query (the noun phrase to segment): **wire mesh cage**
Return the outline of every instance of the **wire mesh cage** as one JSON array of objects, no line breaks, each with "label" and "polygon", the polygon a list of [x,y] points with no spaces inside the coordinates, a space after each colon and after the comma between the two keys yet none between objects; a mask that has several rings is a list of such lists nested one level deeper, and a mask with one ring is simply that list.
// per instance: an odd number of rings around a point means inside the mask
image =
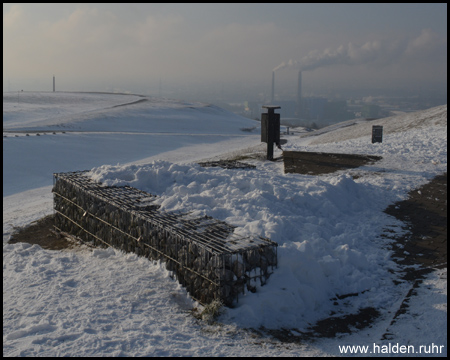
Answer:
[{"label": "wire mesh cage", "polygon": [[234,233],[234,226],[208,216],[197,217],[190,212],[163,212],[154,202],[156,196],[129,186],[104,186],[86,176],[86,171],[64,173],[55,173],[53,190],[54,198],[55,228],[59,231],[68,233],[96,246],[111,246],[125,252],[132,252],[150,259],[164,261],[167,269],[174,273],[177,279],[187,290],[192,297],[204,305],[214,300],[219,300],[230,307],[245,290],[255,291],[257,285],[264,285],[277,264],[277,243],[269,239],[257,236],[239,236]]}]

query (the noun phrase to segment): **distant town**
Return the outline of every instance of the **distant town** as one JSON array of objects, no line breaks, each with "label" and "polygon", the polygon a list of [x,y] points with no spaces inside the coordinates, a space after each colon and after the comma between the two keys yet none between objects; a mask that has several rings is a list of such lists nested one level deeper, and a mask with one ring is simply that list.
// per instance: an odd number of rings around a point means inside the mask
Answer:
[{"label": "distant town", "polygon": [[[300,75],[299,81],[296,89],[287,89],[280,86],[276,93],[273,88],[260,91],[267,87],[260,84],[233,83],[225,85],[217,82],[203,83],[199,82],[187,84],[183,86],[179,84],[165,84],[153,82],[146,86],[133,85],[129,84],[122,88],[111,85],[104,87],[102,91],[116,93],[132,93],[152,96],[213,104],[236,114],[259,121],[261,116],[265,111],[261,106],[268,105],[280,106],[281,124],[292,127],[305,127],[311,129],[318,129],[333,124],[348,120],[361,118],[366,119],[377,119],[396,115],[400,113],[416,111],[447,104],[447,90],[430,87],[426,87],[406,90],[358,89],[347,90],[343,89],[307,89],[303,93]],[[100,91],[97,87],[86,85],[74,91]],[[12,91],[19,92],[28,90],[19,90],[8,81],[5,91]],[[55,91],[55,76],[53,76],[53,91]],[[68,84],[64,84],[61,88],[68,88]],[[71,91],[65,89],[61,91]]]},{"label": "distant town", "polygon": [[[446,99],[432,98],[428,98],[416,96],[410,97],[374,97],[339,99],[322,97],[318,96],[310,97],[304,96],[302,99],[300,115],[298,112],[297,102],[293,100],[277,100],[273,103],[281,107],[280,112],[284,125],[308,127],[312,129],[318,129],[336,123],[356,118],[373,119],[382,118],[398,114],[400,112],[410,112],[429,108],[440,105],[446,104]],[[240,103],[231,104],[223,103],[216,104],[221,107],[243,116],[255,119],[259,119],[264,103],[253,101],[244,101]]]},{"label": "distant town", "polygon": [[[446,95],[429,94],[425,95],[399,96],[368,96],[359,98],[355,97],[342,98],[319,96],[305,96],[301,98],[300,115],[298,110],[297,101],[293,100],[275,99],[274,104],[282,107],[279,111],[281,115],[282,123],[288,126],[302,126],[314,129],[321,128],[336,123],[356,118],[373,119],[382,118],[395,115],[402,112],[411,112],[430,108],[436,106],[442,105],[447,103],[447,99]],[[216,105],[240,115],[257,120],[259,120],[263,111],[262,106],[270,103],[270,101],[249,101],[245,100],[241,102],[228,103],[221,101],[211,101]]]},{"label": "distant town", "polygon": [[316,91],[311,95],[307,90],[302,97],[294,91],[284,91],[280,88],[280,93],[270,94],[270,91],[258,92],[250,87],[235,88],[228,92],[218,86],[201,86],[197,84],[188,88],[173,88],[167,91],[159,91],[158,96],[211,103],[232,112],[258,121],[264,111],[261,106],[270,104],[280,106],[281,121],[283,125],[292,126],[301,126],[316,129],[340,122],[356,118],[373,119],[391,116],[403,112],[412,112],[446,104],[447,100],[446,90],[421,89],[413,89],[406,91],[361,90],[345,91],[330,90]]}]

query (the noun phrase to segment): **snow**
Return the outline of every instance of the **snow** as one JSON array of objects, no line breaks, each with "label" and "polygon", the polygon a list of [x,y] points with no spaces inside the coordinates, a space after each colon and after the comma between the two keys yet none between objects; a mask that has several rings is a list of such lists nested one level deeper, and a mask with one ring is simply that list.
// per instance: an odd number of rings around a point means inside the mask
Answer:
[{"label": "snow", "polygon": [[[444,345],[444,356],[447,348],[446,269],[433,272],[417,290],[418,296],[411,298],[410,310],[390,326],[393,315],[412,285],[408,282],[393,287],[397,266],[390,257],[387,240],[381,236],[386,228],[402,233],[402,223],[381,211],[390,204],[406,198],[408,192],[447,170],[447,106],[378,120],[347,122],[303,136],[286,135],[285,150],[313,151],[378,155],[384,157],[381,161],[356,169],[319,176],[284,174],[282,163],[248,159],[257,169],[200,168],[197,161],[264,148],[257,128],[250,132],[241,130],[257,127],[258,123],[210,105],[126,94],[22,92],[4,93],[3,184],[3,344],[5,356],[340,356],[339,345],[364,345],[396,343],[403,345]],[[51,173],[89,169],[91,177],[108,185],[130,185],[158,196],[158,202],[164,210],[191,210],[195,214],[208,215],[237,226],[235,233],[265,236],[278,242],[278,267],[265,285],[241,297],[234,308],[226,310],[214,326],[195,320],[188,310],[197,305],[160,264],[112,249],[51,251],[27,244],[6,244],[13,230],[52,212]],[[301,331],[332,313],[351,314],[369,305],[382,313],[371,327],[336,339],[322,339],[304,345],[284,344],[268,338],[255,338],[243,329],[264,327],[268,329],[291,328]],[[371,144],[371,125],[384,125],[383,143]],[[335,305],[331,298],[350,293],[359,293]],[[387,328],[396,335],[393,340],[380,340]]]}]

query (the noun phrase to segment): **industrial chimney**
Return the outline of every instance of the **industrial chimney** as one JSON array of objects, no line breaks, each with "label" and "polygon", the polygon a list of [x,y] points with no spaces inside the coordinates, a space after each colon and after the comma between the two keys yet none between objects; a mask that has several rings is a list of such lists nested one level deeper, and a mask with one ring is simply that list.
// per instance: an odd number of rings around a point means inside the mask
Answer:
[{"label": "industrial chimney", "polygon": [[274,104],[274,97],[275,85],[274,74],[274,70],[272,73],[272,79],[271,96],[271,104]]},{"label": "industrial chimney", "polygon": [[302,73],[303,72],[299,71],[298,78],[297,101],[297,115],[298,119],[301,119],[302,111],[302,96],[301,92],[302,86]]},{"label": "industrial chimney", "polygon": [[53,92],[55,92],[55,77],[53,74]]}]

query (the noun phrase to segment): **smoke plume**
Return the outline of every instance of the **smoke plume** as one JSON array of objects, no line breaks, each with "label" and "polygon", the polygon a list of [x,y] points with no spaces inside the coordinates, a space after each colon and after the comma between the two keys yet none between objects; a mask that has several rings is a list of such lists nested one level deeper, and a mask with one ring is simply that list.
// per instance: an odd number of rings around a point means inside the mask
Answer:
[{"label": "smoke plume", "polygon": [[341,64],[353,65],[357,65],[369,63],[374,61],[378,58],[381,48],[381,44],[377,41],[373,42],[368,42],[361,46],[357,46],[350,43],[346,46],[341,45],[336,49],[326,49],[322,51],[315,50],[311,51],[305,56],[298,61],[289,60],[288,62],[283,62],[272,70],[275,71],[288,67],[294,67],[302,71],[310,71],[322,67]]},{"label": "smoke plume", "polygon": [[289,60],[288,62],[283,62],[272,70],[275,71],[289,67],[293,67],[301,71],[311,71],[315,69],[328,66],[344,64],[347,65],[364,65],[369,64],[382,67],[391,63],[407,57],[428,56],[434,56],[441,49],[446,46],[446,39],[442,39],[430,29],[423,29],[421,34],[417,37],[409,40],[405,39],[386,42],[377,41],[370,41],[360,46],[349,43],[346,45],[342,45],[335,49],[329,48],[322,51],[315,50],[311,51],[305,56],[298,61]]}]

